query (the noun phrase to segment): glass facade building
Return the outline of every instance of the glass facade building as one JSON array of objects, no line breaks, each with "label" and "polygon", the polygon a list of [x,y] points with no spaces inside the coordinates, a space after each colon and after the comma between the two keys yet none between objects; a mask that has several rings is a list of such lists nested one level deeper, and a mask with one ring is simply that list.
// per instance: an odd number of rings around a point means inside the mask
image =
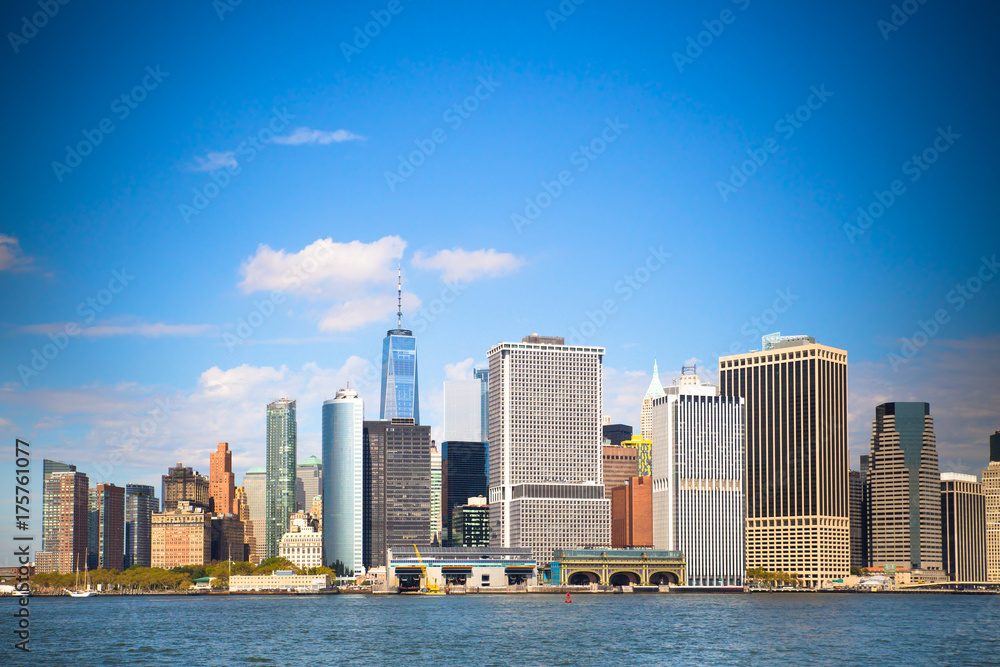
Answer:
[{"label": "glass facade building", "polygon": [[405,419],[412,419],[415,424],[419,424],[419,392],[418,388],[416,340],[411,330],[399,328],[388,330],[383,342],[381,383],[380,420]]},{"label": "glass facade building", "polygon": [[456,508],[466,505],[469,498],[488,495],[488,480],[486,470],[486,444],[482,442],[467,442],[457,441],[442,443],[442,497],[444,532],[449,546],[474,546],[458,543],[462,535],[453,533]]},{"label": "glass facade building", "polygon": [[125,546],[124,569],[136,565],[142,567],[151,567],[151,536],[152,514],[159,511],[159,500],[155,495],[154,486],[131,484],[127,484],[125,488]]},{"label": "glass facade building", "polygon": [[249,520],[251,524],[251,531],[254,542],[254,556],[258,561],[263,559],[266,528],[266,467],[253,467],[248,470],[243,479],[242,487],[246,496]]},{"label": "glass facade building", "polygon": [[266,516],[264,558],[278,557],[281,538],[288,529],[289,518],[296,510],[295,483],[296,477],[296,455],[297,437],[296,400],[282,398],[267,405],[266,490]]},{"label": "glass facade building", "polygon": [[363,464],[364,460],[363,443],[364,410],[363,401],[354,390],[340,389],[335,398],[324,402],[322,410],[323,502],[323,564],[332,569],[340,576],[363,573]]}]

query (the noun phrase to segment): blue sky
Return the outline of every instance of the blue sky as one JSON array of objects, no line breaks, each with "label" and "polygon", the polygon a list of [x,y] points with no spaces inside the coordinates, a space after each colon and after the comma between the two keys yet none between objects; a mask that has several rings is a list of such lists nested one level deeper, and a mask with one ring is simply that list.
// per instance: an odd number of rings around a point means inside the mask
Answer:
[{"label": "blue sky", "polygon": [[[393,325],[395,266],[401,260],[407,297],[403,323],[418,330],[424,422],[440,427],[442,381],[468,373],[494,343],[534,332],[563,335],[597,321],[586,342],[606,346],[605,412],[635,425],[654,357],[667,377],[692,358],[713,378],[719,354],[759,347],[760,332],[805,333],[850,352],[852,465],[864,450],[877,401],[929,400],[935,415],[943,468],[974,472],[984,467],[987,435],[1000,427],[998,294],[990,260],[1000,249],[994,193],[997,168],[996,8],[927,2],[891,32],[892,3],[783,7],[756,1],[691,3],[682,7],[589,0],[558,21],[559,3],[393,3],[298,3],[293,7],[247,0],[225,12],[206,0],[149,6],[120,4],[102,9],[70,2],[35,32],[23,27],[38,3],[12,1],[0,11],[6,39],[2,84],[6,94],[0,263],[3,310],[0,357],[0,436],[28,438],[36,453],[36,479],[44,456],[75,462],[96,481],[154,483],[177,460],[206,472],[215,441],[230,441],[238,475],[264,459],[264,404],[281,395],[299,398],[300,457],[319,453],[319,405],[348,380],[361,388],[369,417],[377,416],[377,392],[365,365],[377,364],[384,330]],[[36,376],[19,372],[69,322],[82,328]],[[862,234],[854,215],[897,181],[899,195]],[[945,312],[933,335],[902,365],[889,358],[939,311]],[[113,129],[68,171],[67,147],[95,137],[101,126]],[[285,274],[317,250],[329,260],[291,284]],[[959,308],[953,290],[978,274],[991,278]],[[378,34],[351,50],[356,31],[381,16]],[[239,322],[271,308],[244,339]],[[124,272],[125,289],[104,293],[116,271]],[[131,450],[121,435],[147,425]],[[927,150],[934,161],[921,170],[910,161]],[[100,314],[85,302],[104,298]],[[752,175],[729,180],[741,166]]]}]

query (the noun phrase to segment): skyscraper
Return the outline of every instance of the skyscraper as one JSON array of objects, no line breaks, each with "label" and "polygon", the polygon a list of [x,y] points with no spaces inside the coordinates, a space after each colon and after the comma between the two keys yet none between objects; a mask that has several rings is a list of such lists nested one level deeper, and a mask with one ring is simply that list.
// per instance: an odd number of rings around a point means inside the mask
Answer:
[{"label": "skyscraper", "polygon": [[870,466],[870,455],[860,455],[860,461],[861,503],[860,532],[861,536],[861,567],[868,567],[871,562],[871,514],[869,470]]},{"label": "skyscraper", "polygon": [[951,581],[986,581],[986,542],[985,499],[981,485],[974,474],[942,473],[940,479],[942,535],[942,566]]},{"label": "skyscraper", "polygon": [[401,273],[398,288],[399,305],[397,315],[397,328],[388,330],[383,342],[381,382],[380,413],[380,420],[405,419],[412,419],[414,424],[419,424],[419,397],[416,340],[411,330],[401,328]]},{"label": "skyscraper", "polygon": [[743,587],[745,571],[745,488],[743,479],[745,463],[745,402],[740,396],[720,396],[718,386],[702,383],[697,375],[682,373],[679,383],[666,389],[664,396],[653,400],[652,533],[654,548],[683,552],[687,561],[687,587]]},{"label": "skyscraper", "polygon": [[364,524],[363,520],[364,456],[364,403],[355,390],[340,389],[335,398],[324,402],[322,410],[323,502],[323,563],[337,572],[340,576],[364,573],[363,554]]},{"label": "skyscraper", "polygon": [[[43,495],[44,493],[45,484],[54,473],[61,472],[76,472],[76,466],[74,465],[47,459],[43,459]],[[53,515],[47,511],[47,504],[43,502],[42,511],[42,523],[43,527],[42,538],[42,550],[47,550],[53,547],[47,544],[47,535],[54,535],[54,522],[58,522],[59,517]]]},{"label": "skyscraper", "polygon": [[268,404],[266,421],[267,435],[266,458],[266,519],[264,549],[264,558],[278,557],[281,538],[287,530],[290,516],[296,511],[295,484],[296,474],[296,454],[297,434],[296,401],[283,397]]},{"label": "skyscraper", "polygon": [[602,425],[602,433],[604,438],[610,440],[610,446],[621,446],[623,441],[630,440],[633,434],[632,426],[621,424],[614,424],[610,423]]},{"label": "skyscraper", "polygon": [[234,504],[235,514],[243,525],[244,559],[252,563],[258,563],[259,559],[256,552],[256,539],[253,532],[253,525],[250,518],[250,512],[248,499],[246,489],[242,486],[235,487]]},{"label": "skyscraper", "polygon": [[435,442],[431,441],[431,475],[430,479],[431,487],[431,523],[432,543],[436,537],[440,541],[442,525],[442,455]]},{"label": "skyscraper", "polygon": [[877,567],[890,564],[942,574],[941,529],[941,491],[935,435],[928,403],[896,402],[877,405],[872,437],[869,474],[871,491],[872,564]]},{"label": "skyscraper", "polygon": [[44,484],[43,502],[45,506],[44,514],[50,518],[42,538],[48,549],[36,553],[36,567],[39,572],[49,572],[68,573],[84,569],[86,563],[88,543],[88,498],[89,480],[86,474],[73,471],[52,472]]},{"label": "skyscraper", "polygon": [[490,470],[489,489],[491,546],[530,549],[537,560],[550,563],[554,549],[584,546],[605,546],[610,544],[610,501],[605,498],[602,473],[602,363],[604,347],[566,346],[563,338],[528,335],[520,343],[501,342],[488,351],[490,387]]},{"label": "skyscraper", "polygon": [[1000,582],[1000,430],[990,436],[990,461],[982,476],[982,485],[985,498],[987,580],[993,582]]},{"label": "skyscraper", "polygon": [[386,548],[414,544],[428,544],[431,540],[431,448],[430,427],[416,425],[406,418],[390,421],[364,421],[363,548],[363,559],[366,568],[385,565]]},{"label": "skyscraper", "polygon": [[486,469],[487,449],[485,442],[471,442],[456,441],[442,443],[442,515],[445,537],[451,546],[464,546],[457,542],[458,535],[454,526],[454,516],[455,508],[466,504],[469,498],[481,496],[485,497],[488,493],[488,481]]},{"label": "skyscraper", "polygon": [[720,358],[721,391],[723,396],[740,396],[746,400],[746,466],[747,512],[746,551],[747,567],[797,574],[803,584],[812,588],[849,574],[850,558],[847,439],[847,352],[817,343],[810,336],[765,336],[762,350]]},{"label": "skyscraper", "polygon": [[153,486],[133,484],[127,484],[125,488],[125,553],[123,565],[125,569],[135,565],[142,567],[151,567],[151,546],[152,514],[159,511],[159,501],[155,496],[155,490]]},{"label": "skyscraper", "polygon": [[97,523],[98,530],[97,541],[97,568],[112,570],[122,570],[125,547],[124,541],[125,533],[125,488],[106,483],[97,485],[95,490],[98,516]]},{"label": "skyscraper", "polygon": [[444,384],[444,434],[443,441],[484,442],[485,438],[482,429],[483,424],[482,415],[482,381],[478,379],[446,380]]},{"label": "skyscraper", "polygon": [[242,485],[245,494],[248,508],[250,527],[249,533],[253,535],[254,543],[253,553],[257,562],[264,560],[267,508],[267,476],[265,467],[251,467],[244,476]]},{"label": "skyscraper", "polygon": [[849,470],[849,485],[850,533],[850,561],[851,567],[865,567],[862,548],[864,519],[863,506],[863,487],[861,471]]},{"label": "skyscraper", "polygon": [[486,473],[488,477],[489,419],[489,370],[487,366],[486,368],[474,369],[473,373],[475,378],[480,380],[481,404],[481,431],[487,454],[486,459]]},{"label": "skyscraper", "polygon": [[179,461],[175,467],[168,468],[168,474],[161,477],[163,511],[173,511],[182,500],[196,506],[209,509],[211,500],[210,481],[189,467],[185,467]]},{"label": "skyscraper", "polygon": [[627,483],[612,490],[612,548],[653,548],[652,507],[652,478],[648,476],[638,476],[630,478]]},{"label": "skyscraper", "polygon": [[309,512],[314,498],[323,494],[323,461],[315,456],[311,456],[296,465],[297,476],[296,489],[296,504],[301,511]]},{"label": "skyscraper", "polygon": [[664,389],[658,375],[658,368],[655,359],[652,379],[647,391],[642,400],[640,418],[640,435],[642,439],[651,439],[652,435],[652,402],[656,399],[665,395]]},{"label": "skyscraper", "polygon": [[214,512],[222,515],[234,513],[235,476],[232,470],[232,453],[228,448],[228,443],[222,442],[217,444],[217,451],[210,454],[210,504]]},{"label": "skyscraper", "polygon": [[612,496],[612,490],[627,483],[629,479],[639,476],[638,469],[638,451],[632,447],[612,446],[602,446],[602,460],[605,491],[605,497],[610,500]]}]

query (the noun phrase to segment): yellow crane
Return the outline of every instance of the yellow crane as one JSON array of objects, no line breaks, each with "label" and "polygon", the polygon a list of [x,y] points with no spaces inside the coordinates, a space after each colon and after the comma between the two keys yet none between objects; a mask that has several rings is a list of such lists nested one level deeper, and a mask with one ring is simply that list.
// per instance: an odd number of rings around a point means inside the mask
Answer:
[{"label": "yellow crane", "polygon": [[445,595],[444,591],[440,590],[436,583],[431,582],[428,573],[416,544],[413,545],[421,572],[422,578],[426,583],[426,589],[420,591],[424,594],[429,595]]}]

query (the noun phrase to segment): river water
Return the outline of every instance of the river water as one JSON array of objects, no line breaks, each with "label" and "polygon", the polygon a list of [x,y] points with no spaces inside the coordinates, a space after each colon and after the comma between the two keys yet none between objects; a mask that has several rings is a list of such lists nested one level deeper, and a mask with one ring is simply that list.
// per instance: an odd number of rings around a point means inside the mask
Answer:
[{"label": "river water", "polygon": [[1000,596],[787,593],[739,595],[647,594],[580,594],[569,604],[559,595],[375,596],[161,596],[31,599],[31,657],[12,650],[14,600],[0,600],[7,610],[0,664],[63,665],[456,665],[718,665],[932,665],[1000,665]]}]

